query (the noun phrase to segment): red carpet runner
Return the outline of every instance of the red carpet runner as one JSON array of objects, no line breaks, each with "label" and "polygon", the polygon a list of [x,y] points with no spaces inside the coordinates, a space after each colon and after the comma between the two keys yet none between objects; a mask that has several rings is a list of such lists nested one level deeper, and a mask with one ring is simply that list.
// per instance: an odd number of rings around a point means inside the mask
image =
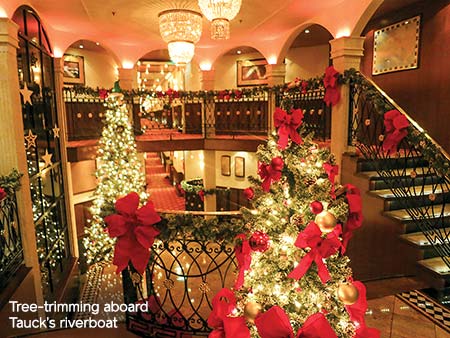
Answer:
[{"label": "red carpet runner", "polygon": [[170,184],[169,175],[165,170],[157,153],[146,153],[146,171],[147,191],[150,195],[150,198],[153,202],[156,209],[167,210],[185,210],[185,202],[184,198],[177,195],[175,187]]}]

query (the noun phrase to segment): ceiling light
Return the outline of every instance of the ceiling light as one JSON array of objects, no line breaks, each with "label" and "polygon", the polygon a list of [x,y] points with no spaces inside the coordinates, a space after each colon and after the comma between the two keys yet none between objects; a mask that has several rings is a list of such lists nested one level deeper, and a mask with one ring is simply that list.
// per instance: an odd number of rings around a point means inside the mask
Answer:
[{"label": "ceiling light", "polygon": [[239,55],[243,52],[241,50],[237,50],[236,54],[237,53]]},{"label": "ceiling light", "polygon": [[199,13],[191,10],[183,9],[173,9],[159,13],[159,23],[160,33],[164,41],[168,43],[169,56],[174,63],[179,64],[186,64],[190,62],[194,56],[195,46],[194,44],[198,42],[202,33],[202,15]]},{"label": "ceiling light", "polygon": [[309,28],[308,30],[307,28],[304,32],[307,34],[311,33],[310,32]]},{"label": "ceiling light", "polygon": [[198,4],[202,12],[211,23],[211,38],[215,40],[224,40],[230,38],[230,25],[229,21],[235,18],[239,11],[241,6],[241,0],[198,0]]},{"label": "ceiling light", "polygon": [[80,49],[83,49],[84,47],[81,43],[79,46]]},{"label": "ceiling light", "polygon": [[99,46],[101,44],[98,42],[96,42],[96,45]]}]

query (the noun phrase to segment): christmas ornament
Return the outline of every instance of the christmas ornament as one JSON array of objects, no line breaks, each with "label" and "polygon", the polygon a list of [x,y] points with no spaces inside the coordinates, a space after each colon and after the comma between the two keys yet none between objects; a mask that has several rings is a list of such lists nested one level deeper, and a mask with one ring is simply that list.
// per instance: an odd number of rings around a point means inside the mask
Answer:
[{"label": "christmas ornament", "polygon": [[58,128],[56,124],[55,123],[55,127],[52,129],[54,136],[54,138],[58,138],[60,137],[59,132],[60,134],[60,129]]},{"label": "christmas ornament", "polygon": [[290,217],[290,223],[294,224],[298,227],[302,226],[304,223],[304,221],[303,216],[305,215],[299,214],[295,214]]},{"label": "christmas ornament", "polygon": [[279,148],[284,149],[287,147],[288,141],[290,137],[295,144],[302,144],[302,139],[297,130],[301,124],[303,117],[303,113],[301,109],[291,109],[291,114],[289,114],[285,111],[277,107],[274,113],[274,124],[277,129],[278,127],[278,136],[279,134],[278,144]]},{"label": "christmas ornament", "polygon": [[263,191],[268,192],[270,191],[270,186],[272,182],[280,180],[282,175],[281,171],[284,165],[283,159],[280,157],[276,157],[272,159],[270,164],[260,163],[259,162],[258,173],[263,181],[262,186]]},{"label": "christmas ornament", "polygon": [[30,91],[26,82],[24,84],[24,88],[22,89],[20,89],[20,94],[21,94],[23,98],[23,102],[24,106],[27,102],[31,105],[32,105],[32,101],[31,96],[33,95],[33,91],[31,89]]},{"label": "christmas ornament", "polygon": [[118,133],[122,133],[125,129],[124,126],[120,125],[119,124],[116,128],[116,130]]},{"label": "christmas ornament", "polygon": [[340,300],[346,305],[351,305],[357,302],[358,301],[359,293],[358,289],[351,283],[344,283],[340,284],[337,290],[337,295]]},{"label": "christmas ornament", "polygon": [[52,165],[52,161],[51,160],[52,154],[49,154],[47,148],[45,151],[45,154],[41,157],[44,161],[44,168],[45,168]]},{"label": "christmas ornament", "polygon": [[244,310],[244,316],[249,322],[254,323],[254,321],[256,318],[260,313],[262,309],[261,305],[255,302],[249,302],[245,305]]},{"label": "christmas ornament", "polygon": [[281,171],[284,165],[283,159],[280,157],[276,157],[271,160],[271,165],[274,170],[276,170]]},{"label": "christmas ornament", "polygon": [[30,128],[27,135],[27,136],[24,137],[26,142],[26,147],[27,151],[30,147],[36,147],[36,143],[35,143],[37,136],[38,135],[33,135],[33,134]]},{"label": "christmas ornament", "polygon": [[310,205],[310,209],[312,213],[317,215],[323,211],[323,206],[321,202],[316,200],[317,201],[313,201]]},{"label": "christmas ornament", "polygon": [[337,221],[336,217],[334,215],[327,211],[322,211],[322,212],[318,214],[315,218],[315,222],[323,233],[331,233],[334,229],[336,227]]},{"label": "christmas ornament", "polygon": [[255,231],[250,238],[249,241],[250,246],[253,251],[262,252],[264,252],[269,249],[270,246],[269,237],[267,234],[261,231]]},{"label": "christmas ornament", "polygon": [[248,199],[249,200],[253,199],[254,197],[254,192],[253,188],[249,187],[243,190],[244,197]]}]

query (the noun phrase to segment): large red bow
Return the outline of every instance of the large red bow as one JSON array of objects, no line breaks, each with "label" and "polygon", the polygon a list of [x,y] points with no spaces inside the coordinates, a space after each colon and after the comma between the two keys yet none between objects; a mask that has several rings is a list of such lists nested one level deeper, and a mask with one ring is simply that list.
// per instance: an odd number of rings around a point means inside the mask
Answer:
[{"label": "large red bow", "polygon": [[329,66],[326,70],[323,82],[325,87],[325,92],[324,101],[328,106],[337,104],[339,102],[340,98],[340,91],[338,87],[337,78],[338,80],[339,73],[333,66]]},{"label": "large red bow", "polygon": [[297,338],[337,338],[337,336],[326,318],[323,313],[317,313],[308,317],[308,318],[300,329],[297,335]]},{"label": "large red bow", "polygon": [[339,166],[337,165],[333,165],[329,163],[324,163],[323,166],[323,168],[326,172],[328,176],[329,180],[331,184],[331,189],[330,194],[333,199],[337,198],[336,197],[335,192],[335,188],[334,184],[335,182],[335,177],[338,175],[339,171]]},{"label": "large red bow", "polygon": [[262,180],[263,180],[262,185],[263,191],[269,192],[272,182],[280,180],[282,175],[281,171],[284,165],[283,161],[281,157],[277,157],[272,159],[270,164],[259,163],[258,169],[258,173]]},{"label": "large red bow", "polygon": [[322,232],[316,223],[312,221],[307,226],[304,231],[300,232],[294,245],[300,248],[305,248],[309,247],[310,251],[302,258],[297,266],[288,276],[290,278],[299,279],[303,277],[309,269],[312,263],[315,262],[318,270],[318,274],[322,282],[325,283],[331,279],[331,277],[323,259],[335,254],[341,245],[339,237],[341,233],[341,226],[337,225],[333,231],[324,238],[322,238]]},{"label": "large red bow", "polygon": [[274,113],[274,123],[278,130],[279,139],[278,141],[278,145],[281,149],[285,149],[288,143],[289,136],[291,140],[297,144],[301,144],[302,140],[297,130],[300,125],[301,125],[303,117],[302,109],[292,109],[291,114],[287,114],[287,112],[277,107]]},{"label": "large red bow", "polygon": [[359,295],[358,300],[354,304],[344,306],[349,314],[350,318],[354,323],[356,328],[356,333],[354,338],[380,338],[380,331],[374,328],[370,328],[366,326],[364,317],[367,309],[366,289],[363,283],[357,281],[352,284],[357,288]]},{"label": "large red bow", "polygon": [[244,277],[245,271],[249,270],[250,268],[252,258],[251,257],[251,252],[252,250],[246,235],[245,234],[241,234],[236,236],[237,238],[242,240],[241,244],[235,246],[234,250],[235,252],[235,256],[238,262],[238,268],[239,270],[237,278],[234,287],[237,291],[241,288],[244,282]]},{"label": "large red bow", "polygon": [[150,249],[153,244],[155,237],[160,233],[153,225],[161,220],[160,216],[156,213],[152,202],[148,200],[147,204],[138,209],[139,203],[139,194],[132,192],[122,198],[117,200],[115,204],[115,209],[117,213],[105,217],[105,222],[108,227],[108,232],[111,237],[117,237],[114,253],[113,264],[117,265],[117,274],[125,269],[130,261],[139,273],[143,273],[150,257]]},{"label": "large red bow", "polygon": [[407,118],[401,113],[397,110],[390,110],[384,114],[385,137],[383,143],[382,148],[390,154],[397,152],[398,145],[408,133],[407,128],[409,126],[409,122]]},{"label": "large red bow", "polygon": [[226,288],[224,288],[214,296],[212,303],[212,311],[208,318],[208,326],[215,328],[209,335],[210,338],[250,338],[250,332],[246,324],[244,317],[228,317],[236,307],[236,300],[233,292]]},{"label": "large red bow", "polygon": [[363,222],[362,205],[362,201],[359,189],[355,186],[347,183],[346,188],[346,196],[349,209],[349,213],[347,221],[343,230],[342,240],[342,249],[341,251],[343,255],[346,250],[349,241],[353,235],[353,231],[361,227]]}]

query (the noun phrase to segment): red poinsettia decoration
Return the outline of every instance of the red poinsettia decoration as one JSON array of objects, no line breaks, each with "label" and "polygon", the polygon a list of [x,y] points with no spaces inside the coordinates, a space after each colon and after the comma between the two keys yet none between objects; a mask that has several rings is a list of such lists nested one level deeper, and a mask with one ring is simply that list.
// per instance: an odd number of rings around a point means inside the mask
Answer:
[{"label": "red poinsettia decoration", "polygon": [[406,137],[408,133],[407,129],[409,125],[408,119],[401,113],[397,110],[390,110],[384,114],[385,136],[383,143],[383,149],[390,154],[397,152],[399,143]]},{"label": "red poinsettia decoration", "polygon": [[201,201],[204,202],[205,196],[205,192],[204,190],[200,190],[199,192],[198,190],[198,196],[199,196]]},{"label": "red poinsettia decoration", "polygon": [[219,92],[217,97],[219,98],[217,99],[228,100],[231,98],[230,92],[229,94],[228,90],[223,90]]},{"label": "red poinsettia decoration", "polygon": [[0,201],[2,201],[5,197],[6,199],[7,194],[5,190],[4,189],[0,187]]},{"label": "red poinsettia decoration", "polygon": [[302,94],[306,94],[308,87],[308,82],[306,81],[302,81],[301,84],[301,92]]},{"label": "red poinsettia decoration", "polygon": [[108,227],[108,232],[111,237],[117,237],[114,254],[113,264],[117,265],[117,274],[125,269],[130,261],[139,273],[143,273],[150,257],[150,249],[153,244],[155,237],[160,233],[153,225],[162,219],[155,210],[152,202],[148,201],[145,205],[138,209],[139,203],[139,195],[133,191],[124,197],[117,200],[115,204],[115,209],[117,213],[107,216],[104,220]]},{"label": "red poinsettia decoration", "polygon": [[274,123],[276,128],[278,128],[278,133],[279,137],[278,141],[278,145],[281,149],[285,149],[288,143],[289,138],[297,144],[302,144],[302,139],[297,130],[302,123],[303,113],[301,109],[292,109],[290,114],[280,108],[277,107],[274,113]]},{"label": "red poinsettia decoration", "polygon": [[283,159],[280,157],[276,157],[272,159],[270,164],[260,163],[259,162],[258,173],[263,181],[262,186],[263,191],[269,192],[272,182],[280,180],[282,175],[281,171],[284,165]]},{"label": "red poinsettia decoration", "polygon": [[102,88],[102,89],[99,90],[99,98],[104,100],[105,99],[107,98],[109,94],[108,90]]},{"label": "red poinsettia decoration", "polygon": [[340,99],[340,91],[338,85],[337,78],[338,80],[339,73],[333,66],[329,66],[326,70],[323,82],[324,83],[325,91],[324,101],[328,106],[332,105],[332,106],[338,103]]},{"label": "red poinsettia decoration", "polygon": [[236,100],[240,100],[241,99],[243,94],[242,91],[238,90],[235,90],[234,93],[234,97]]}]

